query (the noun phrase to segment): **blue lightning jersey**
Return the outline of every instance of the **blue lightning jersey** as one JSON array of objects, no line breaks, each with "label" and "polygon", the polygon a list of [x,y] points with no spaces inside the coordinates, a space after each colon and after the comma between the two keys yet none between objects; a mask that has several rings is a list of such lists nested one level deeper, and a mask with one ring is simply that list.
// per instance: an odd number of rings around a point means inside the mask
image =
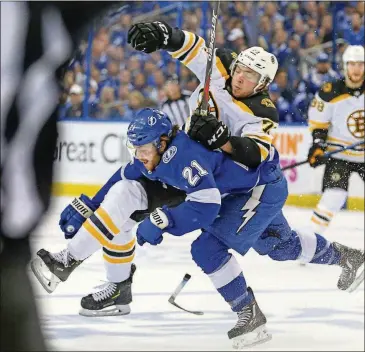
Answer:
[{"label": "blue lightning jersey", "polygon": [[121,173],[123,178],[133,180],[144,176],[152,180],[160,181],[187,192],[186,202],[168,210],[174,226],[168,228],[168,232],[175,235],[182,235],[197,229],[205,228],[213,223],[219,213],[222,196],[229,194],[246,194],[256,186],[276,181],[282,174],[277,172],[278,157],[271,161],[265,161],[257,169],[251,169],[234,161],[221,152],[209,150],[191,139],[183,132],[179,132],[163,155],[159,164],[154,171],[147,171],[143,164],[137,159],[123,167]]}]

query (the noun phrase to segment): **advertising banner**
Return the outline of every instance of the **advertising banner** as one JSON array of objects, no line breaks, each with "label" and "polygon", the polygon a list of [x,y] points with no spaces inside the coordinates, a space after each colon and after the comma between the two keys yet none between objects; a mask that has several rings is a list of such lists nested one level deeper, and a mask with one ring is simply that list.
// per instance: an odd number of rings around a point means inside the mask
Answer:
[{"label": "advertising banner", "polygon": [[[63,121],[59,123],[59,136],[54,156],[54,195],[76,196],[82,193],[93,195],[111,176],[122,164],[130,160],[130,155],[126,146],[126,133],[128,124],[119,122]],[[290,200],[290,204],[311,205],[318,201],[322,186],[322,178],[324,170],[323,165],[314,169],[306,164],[299,167],[285,171],[285,175],[288,181]],[[307,126],[280,126],[273,134],[273,143],[280,154],[281,166],[284,167],[306,159],[309,148],[312,142],[312,138]],[[354,174],[350,180],[349,196],[359,199],[363,209],[364,189],[364,184],[358,175]]]}]

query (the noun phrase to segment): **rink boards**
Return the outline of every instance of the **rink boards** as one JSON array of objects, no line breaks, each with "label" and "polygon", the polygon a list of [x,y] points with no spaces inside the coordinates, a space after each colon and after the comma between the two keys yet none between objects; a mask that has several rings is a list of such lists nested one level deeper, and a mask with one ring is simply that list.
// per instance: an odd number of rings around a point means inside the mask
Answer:
[{"label": "rink boards", "polygon": [[[59,136],[54,156],[55,177],[54,181],[53,194],[57,196],[77,196],[82,193],[93,195],[118,168],[130,158],[126,145],[126,139],[127,123],[98,121],[65,121],[59,122]],[[287,204],[300,206],[313,207],[319,199],[324,165],[312,170],[307,164],[296,168],[285,171],[289,186],[289,196]],[[312,138],[307,126],[281,126],[274,133],[274,143],[281,156],[281,165],[284,167],[306,159],[308,150],[312,142]],[[354,173],[350,180],[349,197],[347,203],[347,209],[364,211],[364,184],[358,175]]]}]

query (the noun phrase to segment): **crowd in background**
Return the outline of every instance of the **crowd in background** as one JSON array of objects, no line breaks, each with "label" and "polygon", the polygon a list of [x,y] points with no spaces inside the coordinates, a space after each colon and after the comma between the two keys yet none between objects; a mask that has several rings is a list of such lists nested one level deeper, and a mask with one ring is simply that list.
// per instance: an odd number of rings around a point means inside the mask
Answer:
[{"label": "crowd in background", "polygon": [[[278,108],[281,121],[292,122],[306,122],[307,109],[312,98],[323,82],[335,79],[342,75],[341,56],[347,44],[356,45],[364,45],[364,5],[363,1],[337,2],[291,2],[287,1],[273,2],[221,2],[221,13],[216,38],[216,46],[227,48],[239,52],[250,46],[259,45],[278,56],[279,69],[274,82],[269,87],[269,95]],[[95,30],[92,42],[90,71],[87,75],[87,62],[88,45],[86,40],[82,42],[64,77],[59,114],[60,118],[86,118],[131,121],[138,110],[147,106],[160,108],[166,99],[172,99],[166,82],[177,73],[179,86],[182,91],[193,91],[199,83],[191,71],[171,58],[166,52],[162,51],[146,54],[134,50],[127,43],[128,30],[137,17],[142,14],[150,14],[149,18],[165,20],[172,26],[176,26],[176,8],[172,9],[175,17],[166,10],[175,4],[167,1],[156,2],[131,2],[121,12],[111,17]],[[180,2],[183,9],[181,28],[190,31],[207,38],[209,34],[209,19],[204,21],[201,3],[195,2]],[[341,39],[336,46],[336,57],[333,57],[333,39]],[[90,77],[87,95],[85,89],[86,76]],[[309,65],[303,66],[302,61],[310,57]],[[333,28],[333,17],[335,12],[336,31]],[[336,4],[336,12],[330,7]],[[163,12],[154,17],[157,10]],[[82,102],[87,98],[87,104]]]}]

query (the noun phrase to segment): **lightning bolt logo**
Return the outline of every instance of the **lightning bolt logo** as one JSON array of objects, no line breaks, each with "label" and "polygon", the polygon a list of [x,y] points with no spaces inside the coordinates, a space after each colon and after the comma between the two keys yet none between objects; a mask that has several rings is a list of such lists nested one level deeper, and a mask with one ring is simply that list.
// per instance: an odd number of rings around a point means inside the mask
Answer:
[{"label": "lightning bolt logo", "polygon": [[236,232],[237,235],[239,232],[256,213],[256,211],[255,211],[257,207],[260,203],[260,198],[264,190],[265,186],[266,185],[261,185],[263,186],[258,186],[253,189],[252,195],[241,209],[243,211],[247,211],[242,217],[243,221]]}]

